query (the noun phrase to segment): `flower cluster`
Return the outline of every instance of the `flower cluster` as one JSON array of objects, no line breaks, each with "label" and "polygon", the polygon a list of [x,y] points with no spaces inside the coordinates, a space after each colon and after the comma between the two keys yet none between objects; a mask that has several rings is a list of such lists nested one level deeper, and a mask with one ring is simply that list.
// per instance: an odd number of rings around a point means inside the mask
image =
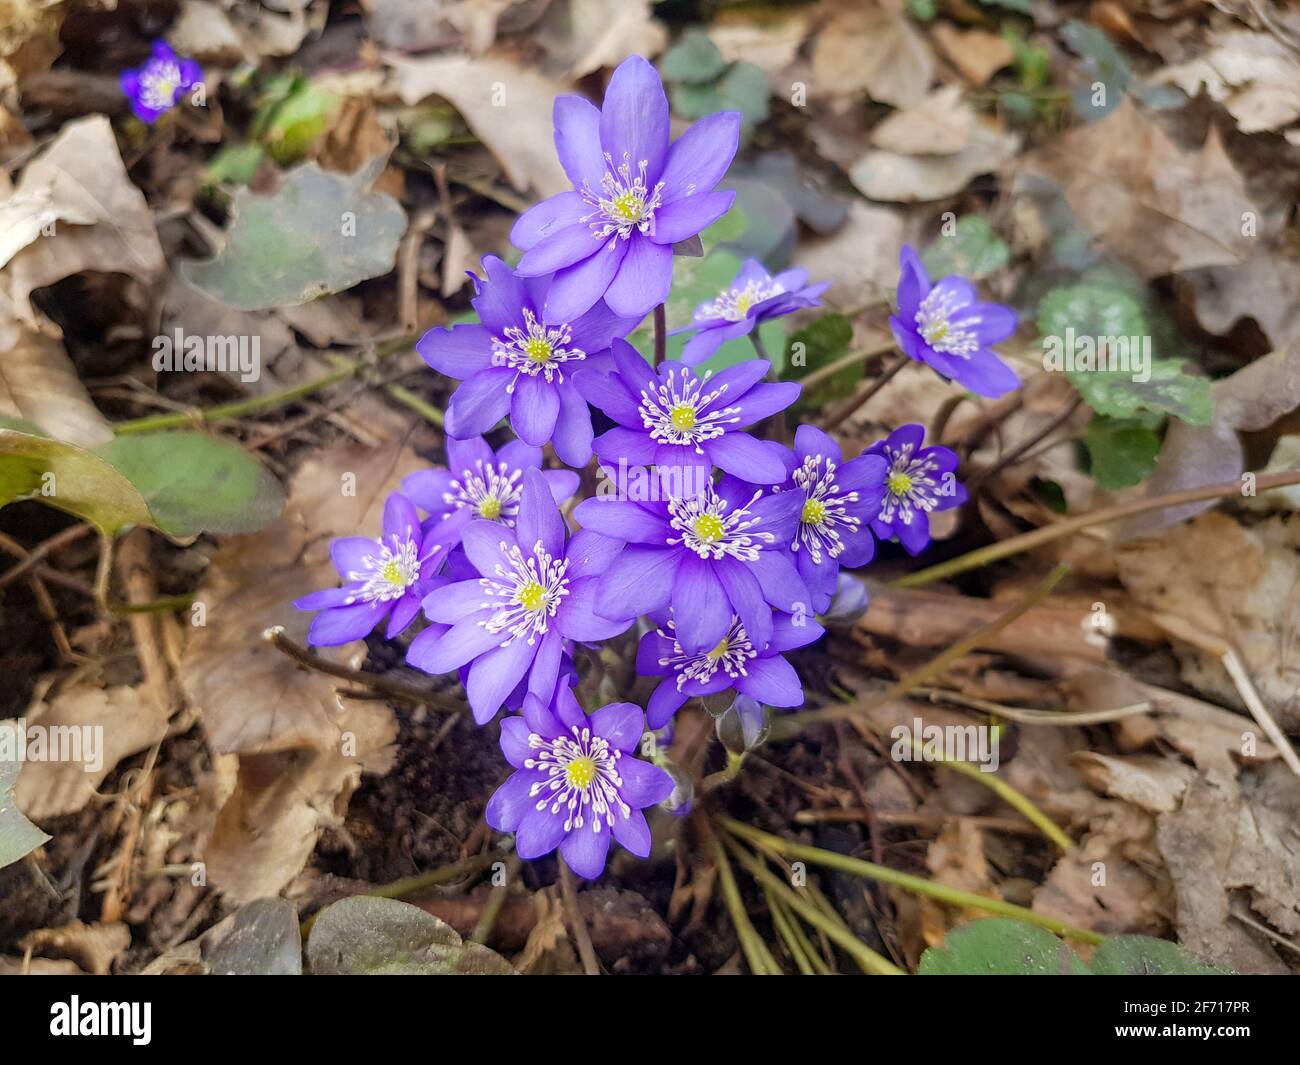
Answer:
[{"label": "flower cluster", "polygon": [[[824,288],[796,269],[773,275],[752,259],[728,287],[696,310],[683,358],[652,366],[625,338],[669,293],[674,245],[694,236],[729,209],[732,193],[715,191],[737,148],[738,114],[708,116],[670,143],[667,102],[652,66],[635,56],[616,69],[601,109],[575,96],[555,101],[555,147],[575,187],[526,211],[511,234],[523,255],[515,269],[489,255],[471,301],[480,321],[432,331],[418,345],[430,367],[461,382],[446,410],[447,466],[411,474],[386,506],[383,540],[338,540],[333,555],[345,584],[298,601],[318,612],[309,638],[324,645],[366,636],[384,618],[389,639],[408,627],[420,607],[428,624],[408,643],[407,662],[429,674],[459,673],[476,722],[486,724],[503,711],[500,746],[515,772],[490,800],[485,816],[493,828],[513,834],[520,857],[537,858],[556,850],[575,874],[595,878],[604,868],[611,840],[644,857],[652,838],[643,810],[668,799],[677,785],[662,756],[635,758],[646,726],[661,735],[687,700],[732,693],[731,742],[759,742],[768,708],[802,706],[804,686],[787,656],[866,606],[863,588],[840,573],[870,563],[880,541],[895,541],[914,555],[929,542],[929,515],[964,501],[953,451],[924,443],[921,425],[906,425],[854,457],[814,425],[800,425],[790,446],[754,434],[756,425],[784,415],[800,396],[799,384],[773,381],[769,361],[757,357],[714,372],[700,367],[723,342],[748,334],[761,321],[817,305]],[[986,347],[1015,327],[1011,311],[976,302],[968,282],[951,277],[932,285],[915,255],[905,248],[894,328],[904,352],[986,395],[1014,385],[1014,375]],[[655,681],[645,709],[624,701],[585,712],[574,690],[588,657],[582,651],[636,629],[636,673]],[[599,488],[567,511],[581,484],[577,472],[544,468],[544,445],[564,464],[600,478]],[[482,438],[504,418],[519,438],[495,450]],[[608,427],[595,436],[592,407]]]},{"label": "flower cluster", "polygon": [[203,73],[198,63],[191,59],[179,57],[165,41],[160,40],[154,43],[149,59],[140,67],[123,71],[120,76],[120,84],[136,117],[146,124],[152,125],[165,113],[173,109],[184,96],[203,81]]}]

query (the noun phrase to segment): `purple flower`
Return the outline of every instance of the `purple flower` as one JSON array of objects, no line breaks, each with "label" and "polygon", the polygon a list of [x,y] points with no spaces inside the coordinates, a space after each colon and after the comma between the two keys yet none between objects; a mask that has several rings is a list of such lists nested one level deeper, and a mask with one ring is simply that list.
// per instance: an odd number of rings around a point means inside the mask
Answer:
[{"label": "purple flower", "polygon": [[757,259],[747,259],[728,287],[714,299],[701,304],[695,311],[692,325],[673,332],[677,333],[695,330],[696,334],[684,347],[680,361],[693,366],[708,360],[723,343],[748,335],[763,321],[783,316],[799,309],[820,306],[820,296],[829,286],[829,282],[809,286],[807,270],[793,269],[772,276]]},{"label": "purple flower", "polygon": [[673,244],[691,238],[726,213],[735,198],[733,191],[713,191],[732,161],[738,146],[741,116],[733,111],[713,114],[696,123],[669,146],[669,106],[658,73],[642,56],[631,56],[612,75],[601,110],[579,96],[558,96],[554,106],[555,145],[561,162],[575,189],[543,201],[519,217],[510,240],[525,252],[517,268],[525,276],[555,274],[545,307],[548,318],[571,321],[603,297],[616,314],[639,319],[668,296],[672,273]]},{"label": "purple flower", "polygon": [[556,687],[565,640],[598,641],[624,632],[634,615],[629,611],[617,620],[594,614],[595,575],[606,570],[622,545],[586,529],[566,540],[566,526],[542,472],[526,469],[514,530],[496,521],[474,520],[463,531],[461,544],[480,577],[447,584],[423,601],[426,617],[437,624],[414,638],[406,661],[426,672],[439,675],[469,664],[465,688],[477,723],[490,720],[525,677],[529,693],[549,702]]},{"label": "purple flower", "polygon": [[578,379],[578,387],[590,402],[620,424],[595,440],[595,452],[602,462],[657,466],[681,479],[678,484],[697,486],[706,482],[713,466],[758,485],[781,481],[786,474],[779,449],[744,432],[744,428],[785,409],[798,398],[800,386],[793,383],[761,383],[771,364],[753,358],[713,375],[700,376],[688,366],[669,361],[655,371],[629,343],[617,339],[612,348],[615,372],[607,376],[585,371]]},{"label": "purple flower", "polygon": [[929,544],[929,512],[949,509],[966,502],[966,490],[956,479],[958,456],[951,450],[941,446],[923,448],[924,430],[920,424],[909,424],[899,428],[886,439],[873,444],[864,454],[882,456],[888,464],[884,498],[878,516],[871,523],[873,531],[882,540],[896,538],[911,555],[915,556]]},{"label": "purple flower", "polygon": [[802,425],[796,432],[792,473],[781,491],[796,493],[800,505],[798,525],[790,545],[799,572],[812,595],[812,609],[819,614],[827,609],[834,594],[840,567],[859,568],[874,558],[875,544],[869,526],[880,510],[886,489],[887,463],[880,455],[867,453],[844,464],[840,445],[823,431],[811,425]]},{"label": "purple flower", "polygon": [[602,874],[612,838],[638,857],[648,857],[653,839],[642,810],[667,799],[675,783],[666,771],[632,756],[645,728],[642,710],[630,703],[610,703],[587,717],[571,690],[560,688],[550,709],[536,697],[526,699],[523,716],[502,720],[500,741],[503,754],[516,771],[492,796],[485,811],[486,820],[495,830],[515,833],[516,853],[525,860],[540,858],[557,848],[571,871],[587,880]]},{"label": "purple flower", "polygon": [[446,446],[448,467],[422,470],[407,476],[402,483],[402,491],[421,509],[429,514],[428,530],[438,529],[440,542],[454,543],[471,520],[481,519],[498,522],[508,528],[515,528],[523,484],[524,470],[539,469],[558,505],[578,492],[579,476],[570,470],[542,470],[542,450],[516,440],[508,443],[495,453],[482,437],[476,436],[462,440],[449,438]]},{"label": "purple flower", "polygon": [[315,646],[336,646],[366,637],[385,616],[389,618],[386,637],[391,639],[405,630],[419,613],[421,600],[433,589],[434,580],[446,557],[445,544],[434,531],[423,535],[416,506],[405,496],[395,491],[386,500],[383,517],[383,536],[378,540],[362,537],[336,538],[330,549],[332,561],[345,582],[342,587],[319,591],[298,599],[293,605],[300,610],[321,611],[309,627],[308,642]]},{"label": "purple flower", "polygon": [[572,386],[571,373],[585,359],[608,348],[612,340],[629,332],[638,322],[615,316],[603,302],[593,301],[581,313],[562,317],[542,311],[550,281],[547,277],[518,277],[498,258],[489,255],[482,260],[487,279],[476,283],[477,296],[472,303],[482,322],[428,331],[416,347],[432,369],[464,382],[452,396],[446,412],[446,430],[450,437],[463,439],[487,432],[508,412],[513,430],[526,443],[537,448],[551,441],[559,458],[570,466],[583,467],[590,458],[593,433],[588,405]]},{"label": "purple flower", "polygon": [[666,624],[643,635],[637,653],[637,671],[640,675],[665,677],[650,697],[647,708],[649,728],[661,729],[687,700],[732,689],[767,705],[783,707],[801,706],[805,696],[798,675],[783,656],[785,652],[811,643],[823,634],[823,627],[808,618],[779,614],[773,619],[772,634],[765,647],[756,647],[740,619],[733,615],[724,637],[714,646],[706,651],[686,652],[677,638],[675,621],[670,611]]},{"label": "purple flower", "polygon": [[900,278],[897,292],[898,313],[890,318],[890,326],[903,353],[930,366],[941,375],[978,394],[994,398],[1020,386],[1020,380],[1015,372],[988,347],[1013,335],[1017,327],[1016,313],[1004,305],[978,302],[975,287],[969,280],[958,276],[947,276],[936,284],[932,283],[917,253],[907,244],[900,253]]},{"label": "purple flower", "polygon": [[196,85],[202,82],[203,74],[199,64],[193,60],[178,57],[164,40],[154,42],[150,58],[138,68],[121,71],[119,84],[130,102],[134,114],[144,123],[152,124],[164,113],[172,109],[183,95]]},{"label": "purple flower", "polygon": [[772,607],[789,613],[808,612],[808,593],[795,567],[781,549],[793,533],[789,505],[778,496],[765,496],[732,477],[725,477],[715,486],[708,482],[701,493],[691,496],[668,495],[667,501],[638,501],[599,497],[582,502],[575,510],[575,517],[585,528],[628,543],[598,582],[596,612],[609,617],[652,614],[673,606],[677,639],[690,653],[712,649],[725,637],[734,615],[740,619],[755,645],[766,646],[773,633]]}]

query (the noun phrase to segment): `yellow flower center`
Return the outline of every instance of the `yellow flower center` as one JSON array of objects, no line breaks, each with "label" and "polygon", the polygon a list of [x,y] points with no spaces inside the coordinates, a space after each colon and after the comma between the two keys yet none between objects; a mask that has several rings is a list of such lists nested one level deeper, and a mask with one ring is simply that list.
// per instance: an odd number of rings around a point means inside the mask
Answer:
[{"label": "yellow flower center", "polygon": [[520,588],[518,594],[518,604],[528,611],[535,612],[544,606],[546,598],[545,590],[538,582],[530,581]]},{"label": "yellow flower center", "polygon": [[488,496],[479,505],[479,513],[482,518],[489,520],[496,520],[500,517],[502,509],[502,504],[500,499],[495,496]]},{"label": "yellow flower center", "polygon": [[627,191],[613,200],[613,210],[621,218],[629,222],[639,221],[644,211],[644,202],[643,197],[634,191]]},{"label": "yellow flower center", "polygon": [[887,486],[890,493],[897,496],[907,495],[912,490],[913,484],[912,478],[908,474],[901,472],[896,472],[889,475],[887,482]]},{"label": "yellow flower center", "polygon": [[701,542],[708,544],[714,543],[723,536],[725,529],[722,521],[717,516],[705,513],[696,518],[694,522],[694,533]]},{"label": "yellow flower center", "polygon": [[670,418],[673,427],[681,433],[695,428],[697,417],[694,407],[688,404],[678,404],[671,409]]},{"label": "yellow flower center", "polygon": [[706,658],[711,662],[715,662],[722,658],[729,651],[729,640],[725,635],[714,648],[706,654]]},{"label": "yellow flower center", "polygon": [[529,360],[539,364],[546,363],[552,356],[553,352],[552,345],[542,337],[532,337],[525,342],[524,350]]},{"label": "yellow flower center", "polygon": [[826,519],[826,507],[823,501],[815,499],[807,499],[802,509],[801,520],[804,524],[819,525]]},{"label": "yellow flower center", "polygon": [[397,560],[393,560],[386,563],[381,572],[382,581],[394,587],[404,587],[406,583],[402,569]]},{"label": "yellow flower center", "polygon": [[596,766],[594,761],[591,757],[584,755],[576,758],[569,762],[565,769],[566,783],[583,791],[590,786],[596,777]]}]

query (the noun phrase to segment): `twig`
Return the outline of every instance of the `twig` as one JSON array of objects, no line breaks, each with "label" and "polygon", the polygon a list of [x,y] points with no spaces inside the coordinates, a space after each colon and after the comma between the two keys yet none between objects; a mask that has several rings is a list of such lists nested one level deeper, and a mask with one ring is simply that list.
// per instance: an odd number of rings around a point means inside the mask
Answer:
[{"label": "twig", "polygon": [[[1234,481],[1228,483],[1183,490],[1157,497],[1134,500],[1057,522],[998,542],[904,576],[893,583],[898,587],[918,587],[971,570],[1008,557],[1034,549],[1087,528],[1155,510],[1228,497],[1241,492],[1242,482]],[[1290,470],[1257,476],[1255,486],[1257,491],[1265,491],[1300,483],[1300,470]]]},{"label": "twig", "polygon": [[600,966],[592,942],[589,929],[579,909],[576,886],[574,875],[562,859],[559,863],[561,889],[565,909],[570,929],[582,963],[585,975],[600,976]]},{"label": "twig", "polygon": [[880,344],[849,353],[830,363],[811,372],[797,381],[806,393],[819,384],[845,369],[880,355],[884,355],[896,348],[896,343],[892,339]]},{"label": "twig", "polygon": [[275,626],[263,632],[263,637],[280,651],[306,667],[331,676],[351,682],[392,697],[422,704],[440,712],[451,713],[462,713],[466,709],[465,705],[448,700],[444,696],[374,674],[362,672],[324,659],[285,636],[282,626]]},{"label": "twig", "polygon": [[1010,609],[954,644],[924,665],[901,678],[883,692],[854,702],[784,716],[773,723],[772,738],[786,738],[810,723],[849,718],[867,714],[878,707],[900,698],[926,681],[941,674],[953,663],[977,647],[985,645],[994,636],[1048,596],[1070,568],[1066,563],[1056,567],[1043,582]]},{"label": "twig", "polygon": [[1076,394],[1065,409],[1038,431],[1023,442],[1001,456],[992,465],[974,473],[965,486],[972,494],[977,487],[1020,459],[1036,445],[1069,420],[1082,402],[1082,395]]},{"label": "twig", "polygon": [[1105,723],[1154,712],[1152,702],[1145,701],[1125,706],[1092,711],[1052,711],[1032,708],[1012,707],[953,691],[929,688],[919,688],[912,692],[912,696],[929,698],[931,702],[944,701],[1001,717],[1023,724],[1065,727]]},{"label": "twig", "polygon": [[21,550],[15,551],[13,546],[0,544],[6,550],[20,558],[18,563],[0,575],[0,589],[22,576],[51,553],[91,532],[93,528],[88,524],[76,524],[51,537],[29,550]]},{"label": "twig", "polygon": [[666,357],[667,332],[666,327],[666,310],[665,305],[661,303],[654,308],[653,315],[654,342],[654,364],[656,368],[662,365]]},{"label": "twig", "polygon": [[512,852],[506,860],[505,883],[498,887],[494,887],[489,896],[470,936],[470,941],[486,945],[501,909],[510,891],[510,885],[519,871],[521,864],[518,854]]},{"label": "twig", "polygon": [[1270,712],[1264,704],[1254,684],[1234,650],[1226,649],[1220,658],[1251,714],[1277,749],[1289,769],[1300,779],[1300,758]]},{"label": "twig", "polygon": [[874,382],[859,395],[851,399],[824,421],[822,428],[828,432],[835,429],[861,408],[912,360],[904,356],[899,356]]}]

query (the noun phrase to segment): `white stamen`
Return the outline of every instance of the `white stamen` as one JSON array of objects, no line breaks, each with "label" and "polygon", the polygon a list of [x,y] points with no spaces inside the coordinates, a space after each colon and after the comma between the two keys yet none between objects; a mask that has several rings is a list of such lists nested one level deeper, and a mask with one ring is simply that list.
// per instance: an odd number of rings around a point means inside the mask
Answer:
[{"label": "white stamen", "polygon": [[981,346],[978,335],[972,327],[978,325],[983,320],[977,315],[964,318],[960,325],[954,325],[951,319],[954,312],[961,309],[955,306],[959,294],[952,289],[935,287],[922,301],[915,315],[915,322],[923,339],[935,351],[966,359],[979,350]]},{"label": "white stamen", "polygon": [[624,752],[610,746],[608,741],[592,733],[589,727],[572,726],[568,736],[562,735],[548,741],[535,732],[528,735],[528,747],[538,754],[523,761],[524,768],[545,773],[547,779],[532,784],[529,794],[533,798],[541,797],[534,807],[540,811],[549,807],[550,814],[557,815],[562,808],[566,812],[564,826],[566,832],[584,827],[588,816],[593,818],[593,830],[600,833],[602,820],[611,829],[615,823],[615,810],[625,819],[630,818],[631,808],[619,794],[624,783],[617,768]]},{"label": "white stamen", "polygon": [[846,545],[842,535],[857,533],[861,526],[861,519],[846,512],[848,504],[856,503],[860,498],[857,490],[840,495],[836,482],[834,461],[826,457],[823,471],[823,456],[814,455],[806,458],[803,465],[793,473],[794,484],[805,492],[805,501],[795,539],[791,544],[792,551],[807,549],[814,563],[821,563],[823,550],[831,558],[839,557]]},{"label": "white stamen", "polygon": [[647,236],[653,234],[655,210],[661,205],[663,182],[657,183],[651,191],[647,187],[648,160],[640,160],[637,165],[637,175],[633,177],[630,154],[625,152],[621,163],[616,168],[611,155],[607,152],[603,154],[609,168],[601,179],[599,192],[593,191],[585,180],[579,195],[593,210],[580,218],[580,222],[588,224],[595,236],[601,239],[611,237],[608,247],[612,250],[619,239],[629,239],[634,229]]},{"label": "white stamen", "polygon": [[676,684],[678,691],[682,691],[688,681],[707,682],[721,669],[733,679],[747,675],[746,662],[759,656],[739,619],[733,614],[728,630],[722,640],[711,650],[695,653],[685,653],[675,634],[675,621],[671,618],[666,625],[670,631],[658,630],[660,636],[674,641],[671,654],[657,660],[659,665],[671,667],[677,673]]},{"label": "white stamen", "polygon": [[451,508],[443,514],[443,518],[449,517],[455,510],[469,508],[476,517],[498,521],[510,529],[515,526],[522,489],[522,469],[510,470],[505,461],[492,464],[477,460],[474,468],[462,471],[460,478],[452,481],[449,490],[443,494],[443,500]]},{"label": "white stamen", "polygon": [[505,366],[515,370],[516,374],[506,391],[513,393],[519,374],[534,376],[542,375],[547,383],[564,382],[563,363],[585,360],[586,354],[581,348],[573,347],[571,331],[569,325],[549,326],[540,322],[530,309],[524,309],[525,330],[513,325],[506,329],[502,338],[494,337],[492,341],[492,362],[494,366]]},{"label": "white stamen", "polygon": [[725,426],[739,422],[740,407],[728,407],[701,413],[727,391],[726,384],[707,393],[703,390],[713,372],[706,372],[703,378],[697,378],[691,370],[682,367],[679,380],[677,369],[669,369],[667,382],[660,383],[651,391],[642,390],[639,412],[645,427],[656,442],[678,445],[691,445],[697,453],[704,453],[699,443],[720,437],[727,431]]},{"label": "white stamen", "polygon": [[714,301],[698,309],[697,318],[704,319],[721,319],[733,322],[745,320],[752,306],[785,292],[784,288],[769,277],[747,281],[744,286],[724,289]]},{"label": "white stamen", "polygon": [[895,451],[887,445],[884,451],[891,465],[886,480],[886,493],[879,516],[880,520],[887,523],[893,521],[896,515],[905,524],[910,525],[917,511],[930,512],[937,506],[939,485],[933,475],[939,469],[933,455],[914,459],[915,445],[908,442]]},{"label": "white stamen", "polygon": [[[482,577],[479,582],[490,599],[481,604],[481,608],[497,608],[492,617],[480,622],[490,633],[508,632],[508,636],[499,646],[508,646],[515,638],[524,637],[530,645],[548,631],[550,619],[554,617],[563,598],[568,595],[567,558],[555,559],[544,549],[540,540],[533,545],[531,555],[525,556],[518,546],[501,541],[499,545],[504,562],[495,567],[495,577]],[[506,600],[504,604],[493,600]]]},{"label": "white stamen", "polygon": [[672,496],[668,501],[671,527],[682,534],[666,541],[669,545],[683,544],[702,558],[715,560],[727,556],[748,562],[757,561],[762,545],[772,543],[776,537],[771,533],[750,531],[761,522],[761,518],[749,515],[749,510],[763,494],[758,490],[746,504],[729,511],[730,504],[718,495],[712,483],[708,483],[700,494],[687,498]]}]

